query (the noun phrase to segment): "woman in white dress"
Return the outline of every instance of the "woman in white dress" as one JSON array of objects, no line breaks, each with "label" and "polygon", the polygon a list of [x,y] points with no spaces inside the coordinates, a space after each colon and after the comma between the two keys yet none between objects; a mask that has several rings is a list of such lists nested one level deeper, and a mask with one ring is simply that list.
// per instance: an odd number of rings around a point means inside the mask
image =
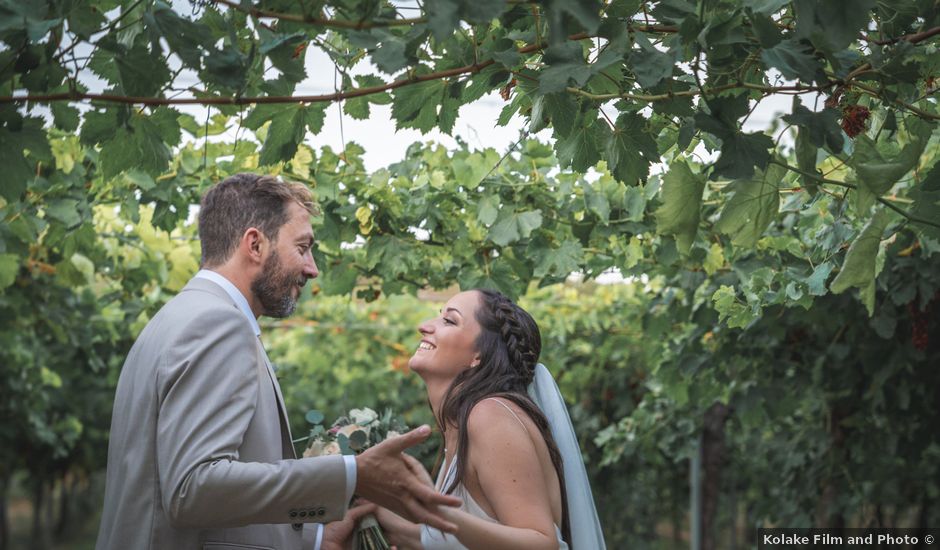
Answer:
[{"label": "woman in white dress", "polygon": [[[462,498],[463,506],[441,512],[458,527],[458,535],[447,535],[425,525],[412,523],[383,508],[376,516],[397,549],[450,550],[456,549],[601,550],[604,544],[578,446],[562,399],[546,368],[537,363],[541,347],[539,329],[530,315],[503,295],[489,290],[474,290],[457,294],[447,302],[440,315],[419,325],[421,341],[408,366],[425,381],[430,405],[444,439],[436,485],[440,491]],[[555,438],[561,439],[561,452]],[[575,512],[577,524],[571,523]]]}]

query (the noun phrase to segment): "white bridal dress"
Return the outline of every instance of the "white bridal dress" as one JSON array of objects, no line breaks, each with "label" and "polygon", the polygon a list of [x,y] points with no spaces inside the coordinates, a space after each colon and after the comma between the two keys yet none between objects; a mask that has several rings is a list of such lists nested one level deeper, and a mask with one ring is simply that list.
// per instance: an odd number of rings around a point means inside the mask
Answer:
[{"label": "white bridal dress", "polygon": [[[605,544],[578,442],[564,402],[556,383],[545,366],[538,363],[533,383],[529,387],[530,396],[546,416],[563,461],[569,518],[571,529],[571,550],[605,550]],[[467,550],[457,538],[425,525],[421,525],[421,542],[424,550]],[[498,520],[489,516],[475,501],[463,485],[459,483],[453,494],[463,500],[460,509],[474,516],[493,522]],[[456,473],[456,455],[449,465],[445,463],[439,472],[436,486],[440,492],[447,488]],[[569,550],[569,545],[562,538],[560,528],[555,525],[559,543],[559,550]]]}]

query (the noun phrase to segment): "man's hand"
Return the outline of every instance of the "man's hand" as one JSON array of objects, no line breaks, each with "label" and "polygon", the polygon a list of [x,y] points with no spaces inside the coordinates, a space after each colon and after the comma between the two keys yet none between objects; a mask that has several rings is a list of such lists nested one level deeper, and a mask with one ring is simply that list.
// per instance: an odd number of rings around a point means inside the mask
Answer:
[{"label": "man's hand", "polygon": [[438,493],[429,482],[429,478],[420,463],[404,454],[403,450],[423,442],[431,433],[429,426],[422,426],[404,435],[389,439],[378,445],[367,450],[356,458],[357,472],[357,494],[416,523],[425,523],[448,533],[456,533],[457,526],[444,518],[437,506],[458,506],[462,503],[458,498]]},{"label": "man's hand", "polygon": [[321,550],[346,550],[349,546],[350,538],[354,531],[358,520],[364,516],[377,511],[377,505],[370,503],[362,503],[348,509],[346,514],[342,520],[328,523],[324,527],[323,538],[321,542]]}]

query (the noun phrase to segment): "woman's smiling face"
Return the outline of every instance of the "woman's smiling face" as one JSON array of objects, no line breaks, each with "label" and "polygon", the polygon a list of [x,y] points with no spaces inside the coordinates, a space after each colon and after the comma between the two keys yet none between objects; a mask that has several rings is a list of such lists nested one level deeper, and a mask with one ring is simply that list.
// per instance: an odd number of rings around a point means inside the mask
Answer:
[{"label": "woman's smiling face", "polygon": [[422,337],[414,354],[409,361],[409,367],[426,380],[430,377],[452,379],[461,372],[479,361],[479,355],[476,349],[476,342],[481,330],[476,318],[476,312],[479,305],[479,294],[473,290],[454,295],[445,305],[438,316],[419,325],[418,330]]}]

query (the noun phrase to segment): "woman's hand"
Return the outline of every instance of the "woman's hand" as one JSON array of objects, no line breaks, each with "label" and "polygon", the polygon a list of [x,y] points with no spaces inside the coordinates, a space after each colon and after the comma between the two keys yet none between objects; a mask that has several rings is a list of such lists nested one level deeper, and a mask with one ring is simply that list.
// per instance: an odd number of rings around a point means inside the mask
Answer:
[{"label": "woman's hand", "polygon": [[342,520],[328,523],[324,527],[324,533],[321,548],[323,550],[342,550],[348,547],[357,523],[361,519],[370,513],[374,514],[378,507],[372,503],[364,502],[357,502],[355,506],[349,509]]},{"label": "woman's hand", "polygon": [[419,525],[409,521],[406,519],[385,508],[379,507],[374,514],[386,535],[389,543],[399,550],[421,550],[420,531]]},{"label": "woman's hand", "polygon": [[419,480],[425,484],[434,487],[434,483],[429,474],[420,461],[410,455],[404,454],[403,458],[405,459],[406,465]]}]

